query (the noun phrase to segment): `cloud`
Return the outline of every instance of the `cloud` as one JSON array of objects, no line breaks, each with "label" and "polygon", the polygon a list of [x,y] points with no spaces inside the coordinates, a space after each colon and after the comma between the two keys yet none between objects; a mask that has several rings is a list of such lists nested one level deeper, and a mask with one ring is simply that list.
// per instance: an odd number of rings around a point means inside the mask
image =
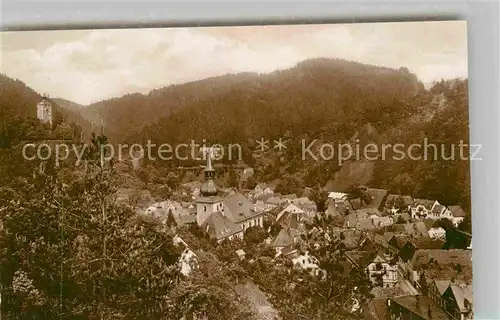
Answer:
[{"label": "cloud", "polygon": [[425,82],[451,77],[463,77],[467,75],[466,27],[464,22],[427,22],[423,23],[388,23],[366,24],[274,26],[196,28],[96,30],[2,33],[2,73],[22,80],[36,90],[85,104],[138,91],[144,93],[156,88],[224,74],[248,71],[264,73],[291,67],[299,61],[316,57],[336,57],[367,63],[392,67],[406,66],[415,73]]}]

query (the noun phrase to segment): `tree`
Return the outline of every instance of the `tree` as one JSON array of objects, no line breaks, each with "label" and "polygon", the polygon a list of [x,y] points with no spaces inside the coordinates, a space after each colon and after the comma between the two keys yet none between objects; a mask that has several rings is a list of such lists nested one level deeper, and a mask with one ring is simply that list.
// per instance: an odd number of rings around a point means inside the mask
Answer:
[{"label": "tree", "polygon": [[239,295],[235,289],[235,285],[239,283],[242,279],[241,277],[242,271],[237,268],[229,268],[217,260],[216,257],[209,253],[202,253],[198,255],[199,267],[194,270],[186,280],[182,282],[174,288],[169,296],[170,305],[173,306],[170,313],[190,319],[204,318],[208,320],[231,319],[238,320],[236,319],[250,320],[257,319],[255,313],[250,306],[249,301],[245,298]]},{"label": "tree", "polygon": [[144,187],[147,188],[150,180],[150,175],[148,171],[147,170],[143,168],[139,168],[136,172],[140,180],[144,183]]},{"label": "tree", "polygon": [[234,170],[230,170],[228,174],[228,183],[229,187],[233,187],[235,188],[239,187],[239,179],[238,175]]},{"label": "tree", "polygon": [[322,189],[319,185],[316,185],[312,190],[309,198],[310,200],[315,202],[317,209],[318,212],[323,213],[326,211],[327,207],[328,193]]},{"label": "tree", "polygon": [[181,182],[181,181],[177,175],[173,172],[172,171],[168,173],[166,182],[169,188],[173,190],[175,190],[180,186]]},{"label": "tree", "polygon": [[170,307],[163,295],[172,289],[180,279],[177,261],[180,254],[179,249],[174,247],[172,238],[168,233],[160,232],[158,226],[139,221],[131,223],[132,212],[128,208],[115,206],[112,201],[114,192],[112,171],[106,167],[90,167],[85,176],[77,180],[65,181],[60,173],[32,177],[23,188],[18,188],[17,201],[2,202],[0,206],[10,213],[1,217],[5,233],[0,239],[0,262],[2,266],[1,285],[7,289],[2,292],[2,306],[9,317],[25,319],[38,318],[48,319],[53,318],[76,319],[99,318],[110,319],[118,315],[125,317],[167,319],[173,318],[165,311]]},{"label": "tree", "polygon": [[460,230],[468,233],[472,233],[472,225],[471,216],[467,214],[463,220],[459,223],[458,228]]},{"label": "tree", "polygon": [[371,197],[367,191],[367,188],[362,186],[358,184],[353,184],[346,191],[347,195],[343,197],[348,201],[352,208],[353,209],[355,209],[352,203],[352,199],[353,200],[359,199],[360,201],[361,206],[363,206],[363,204],[369,204],[371,201]]},{"label": "tree", "polygon": [[262,243],[267,237],[268,236],[266,231],[262,228],[258,226],[252,226],[245,230],[244,235],[244,240],[248,247],[249,246],[255,246]]},{"label": "tree", "polygon": [[177,223],[173,214],[172,209],[169,209],[167,218],[166,223],[167,226],[170,227],[176,227],[177,225]]}]

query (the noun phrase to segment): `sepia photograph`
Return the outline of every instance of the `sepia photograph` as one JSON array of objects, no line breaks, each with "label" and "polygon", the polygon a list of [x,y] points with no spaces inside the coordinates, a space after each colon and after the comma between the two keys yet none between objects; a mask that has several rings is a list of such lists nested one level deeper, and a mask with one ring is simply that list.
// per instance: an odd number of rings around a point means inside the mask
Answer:
[{"label": "sepia photograph", "polygon": [[77,319],[88,320],[334,320],[347,319],[390,320],[474,320],[470,162],[481,160],[481,146],[469,143],[469,99],[466,21],[430,21],[308,24],[24,31],[0,31],[0,320]]}]

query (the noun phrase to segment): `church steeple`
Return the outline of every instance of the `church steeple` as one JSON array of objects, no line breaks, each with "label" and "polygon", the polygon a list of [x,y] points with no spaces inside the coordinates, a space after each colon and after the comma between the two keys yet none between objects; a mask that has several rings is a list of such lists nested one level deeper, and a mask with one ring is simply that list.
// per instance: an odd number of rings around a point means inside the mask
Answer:
[{"label": "church steeple", "polygon": [[203,151],[207,158],[207,164],[204,170],[204,181],[200,188],[200,192],[204,197],[208,197],[217,195],[218,191],[214,181],[215,175],[215,171],[212,166],[211,159],[212,155],[215,150],[212,148],[205,148]]},{"label": "church steeple", "polygon": [[217,188],[214,181],[215,175],[215,171],[212,166],[211,159],[216,153],[218,151],[214,148],[202,148],[202,152],[207,158],[207,164],[204,170],[204,180],[200,187],[200,191],[201,195],[197,200],[197,222],[200,227],[207,219],[212,214],[216,212],[221,212],[224,216],[224,210],[221,197],[217,196],[218,192]]}]

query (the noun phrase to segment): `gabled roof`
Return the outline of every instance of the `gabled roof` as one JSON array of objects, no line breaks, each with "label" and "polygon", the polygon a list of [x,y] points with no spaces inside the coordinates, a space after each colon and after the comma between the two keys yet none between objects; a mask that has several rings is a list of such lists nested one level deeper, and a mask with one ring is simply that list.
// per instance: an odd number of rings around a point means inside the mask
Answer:
[{"label": "gabled roof", "polygon": [[451,282],[448,280],[434,280],[433,282],[437,289],[440,296],[442,296],[444,293],[448,288]]},{"label": "gabled roof", "polygon": [[304,212],[293,212],[285,211],[280,214],[279,214],[277,219],[276,222],[283,228],[289,228],[297,230],[302,228],[303,227],[303,223],[308,220],[308,218]]},{"label": "gabled roof", "polygon": [[453,295],[458,306],[461,312],[465,312],[469,309],[465,306],[465,300],[469,301],[469,303],[473,303],[472,286],[473,285],[463,285],[451,284],[448,289],[449,290],[450,290]]},{"label": "gabled roof", "polygon": [[416,238],[423,237],[429,237],[428,233],[428,229],[423,221],[418,221],[413,223],[395,224],[394,224],[386,229],[389,231],[410,235],[411,235]]},{"label": "gabled roof", "polygon": [[364,251],[347,251],[345,254],[349,261],[359,268],[366,268],[369,264],[373,262],[377,255],[377,253],[376,252]]},{"label": "gabled roof", "polygon": [[411,196],[407,195],[393,194],[389,194],[386,199],[385,203],[385,207],[391,208],[390,207],[393,205],[397,205],[399,200],[397,199],[401,198],[402,202],[407,206],[409,206],[413,204],[414,202],[413,198]]},{"label": "gabled roof", "polygon": [[434,262],[441,266],[454,264],[453,265],[458,264],[464,266],[470,266],[472,263],[472,257],[471,250],[464,250],[452,249],[448,250],[436,249],[420,249],[415,251],[412,261],[414,268],[422,266],[427,265],[431,262]]},{"label": "gabled roof", "polygon": [[451,214],[455,217],[465,217],[466,215],[465,211],[458,205],[451,205],[453,206],[448,206],[448,208],[451,212]]},{"label": "gabled roof", "polygon": [[419,199],[415,198],[414,201],[413,206],[423,205],[424,206],[429,210],[431,210],[431,209],[434,204],[436,200],[423,199]]},{"label": "gabled roof", "polygon": [[278,196],[274,195],[272,195],[272,196],[265,200],[266,205],[267,204],[278,205],[283,202]]},{"label": "gabled roof", "polygon": [[346,227],[353,228],[357,225],[358,221],[368,219],[369,215],[366,211],[359,211],[357,210],[345,216],[345,221]]},{"label": "gabled roof", "polygon": [[300,198],[296,198],[291,200],[291,203],[301,208],[307,208],[316,207],[316,204],[312,201],[306,197],[302,197]]},{"label": "gabled roof", "polygon": [[351,201],[355,209],[364,208],[373,208],[380,209],[381,206],[387,194],[387,190],[383,189],[368,188],[366,189],[367,193],[372,197],[371,202],[367,204],[361,205],[361,201],[360,199],[356,199],[352,200]]},{"label": "gabled roof", "polygon": [[237,233],[244,231],[235,224],[228,218],[218,211],[211,214],[202,225],[202,229],[208,233],[212,237],[217,239],[217,240],[225,238]]},{"label": "gabled roof", "polygon": [[429,219],[425,219],[421,222],[423,222],[425,226],[428,231],[436,225],[437,227],[437,222],[435,220]]},{"label": "gabled roof", "polygon": [[365,311],[365,319],[372,320],[389,320],[391,319],[389,310],[387,304],[387,298],[383,297],[385,298],[376,298],[372,299],[368,305],[367,309]]},{"label": "gabled roof", "polygon": [[445,206],[438,203],[437,203],[433,206],[432,211],[432,213],[436,214],[440,214],[445,210]]},{"label": "gabled roof", "polygon": [[244,196],[238,192],[228,196],[223,200],[224,208],[224,213],[229,219],[235,223],[245,220],[259,214],[259,213],[254,211],[254,207],[252,203]]},{"label": "gabled roof", "polygon": [[[395,303],[403,307],[408,310],[417,315],[421,318],[425,320],[449,320],[450,318],[444,311],[433,303],[428,299],[424,297],[410,295],[408,296],[402,296],[398,297],[390,298],[391,304]],[[419,299],[419,303],[417,305],[417,299]],[[431,315],[429,315],[429,310],[431,311]]]},{"label": "gabled roof", "polygon": [[279,233],[275,239],[272,244],[273,247],[286,247],[293,244],[294,242],[294,237],[291,231],[287,228],[282,228]]},{"label": "gabled roof", "polygon": [[412,238],[408,235],[404,234],[397,234],[392,237],[391,238],[388,242],[390,245],[397,249],[402,249],[406,243],[408,243],[411,239]]},{"label": "gabled roof", "polygon": [[344,239],[342,241],[342,242],[348,250],[349,249],[354,249],[358,247],[360,245],[364,238],[364,233],[358,230],[354,230],[350,229],[351,230],[332,231],[333,235],[337,238],[340,238],[342,234]]}]

